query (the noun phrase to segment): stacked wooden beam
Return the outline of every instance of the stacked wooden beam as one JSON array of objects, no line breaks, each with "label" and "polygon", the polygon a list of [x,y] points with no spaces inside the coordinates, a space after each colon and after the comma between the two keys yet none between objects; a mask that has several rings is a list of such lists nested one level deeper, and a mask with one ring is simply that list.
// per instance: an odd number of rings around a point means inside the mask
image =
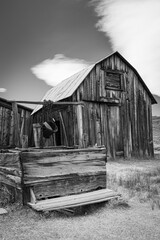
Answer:
[{"label": "stacked wooden beam", "polygon": [[19,157],[19,152],[14,151],[2,150],[1,149],[0,156],[0,197],[2,201],[6,196],[6,198],[8,202],[13,201],[11,202],[19,200],[22,198],[21,177],[22,175],[21,173]]},{"label": "stacked wooden beam", "polygon": [[92,204],[106,201],[111,199],[120,197],[120,195],[113,191],[108,189],[101,189],[103,190],[99,190],[91,192],[80,194],[73,195],[61,197],[59,198],[55,198],[44,200],[34,203],[28,203],[29,206],[38,211],[46,211],[55,210],[72,208],[76,207],[81,206]]}]

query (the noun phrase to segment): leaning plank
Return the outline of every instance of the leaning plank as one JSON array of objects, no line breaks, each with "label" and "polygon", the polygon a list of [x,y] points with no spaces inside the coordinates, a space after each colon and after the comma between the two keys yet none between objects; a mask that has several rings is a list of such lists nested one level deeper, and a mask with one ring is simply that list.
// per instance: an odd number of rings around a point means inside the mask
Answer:
[{"label": "leaning plank", "polygon": [[53,210],[70,208],[87,205],[106,201],[111,199],[120,197],[120,195],[113,191],[108,189],[102,189],[104,190],[99,190],[92,192],[74,195],[67,196],[58,198],[49,199],[40,201],[34,204],[29,202],[28,205],[32,207],[34,209],[38,211],[48,211]]},{"label": "leaning plank", "polygon": [[2,172],[0,172],[0,182],[13,187],[17,189],[21,190],[21,179],[20,177],[7,174],[6,174]]},{"label": "leaning plank", "polygon": [[2,172],[6,174],[9,174],[15,176],[19,176],[20,177],[21,175],[21,171],[15,168],[7,167],[1,167],[0,165],[0,172]]}]

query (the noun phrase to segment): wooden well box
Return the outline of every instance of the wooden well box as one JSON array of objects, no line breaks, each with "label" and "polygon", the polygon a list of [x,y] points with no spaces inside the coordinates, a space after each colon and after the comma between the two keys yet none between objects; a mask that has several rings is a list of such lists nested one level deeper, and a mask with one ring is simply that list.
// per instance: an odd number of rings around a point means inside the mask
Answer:
[{"label": "wooden well box", "polygon": [[50,149],[36,149],[24,152],[21,153],[22,179],[24,203],[31,202],[35,202],[46,199],[65,196],[94,191],[92,190],[105,189],[106,187],[106,148],[88,148],[86,149],[56,149],[58,150]]}]

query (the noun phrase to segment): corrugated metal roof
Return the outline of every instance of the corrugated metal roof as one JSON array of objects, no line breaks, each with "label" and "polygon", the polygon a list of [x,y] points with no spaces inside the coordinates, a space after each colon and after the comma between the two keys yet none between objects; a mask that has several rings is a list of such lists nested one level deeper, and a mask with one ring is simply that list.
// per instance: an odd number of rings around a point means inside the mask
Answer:
[{"label": "corrugated metal roof", "polygon": [[[87,76],[91,70],[95,67],[95,65],[106,59],[115,54],[119,56],[126,64],[128,64],[139,77],[142,84],[148,93],[152,101],[152,105],[153,104],[157,103],[155,99],[150,91],[135,68],[118,52],[117,51],[113,53],[98,61],[94,64],[93,64],[77,73],[68,78],[64,80],[54,87],[48,91],[42,99],[41,101],[46,100],[50,100],[54,102],[56,102],[66,98],[70,97],[75,91]],[[33,111],[32,114],[33,114],[42,108],[42,105],[38,105]]]},{"label": "corrugated metal roof", "polygon": [[[56,102],[66,98],[70,97],[78,87],[83,81],[89,73],[92,70],[95,65],[96,64],[93,64],[68,78],[64,80],[58,84],[54,87],[49,90],[42,99],[41,101],[46,100],[50,100],[54,102]],[[42,105],[37,105],[33,111],[32,114],[33,114],[42,108]]]}]

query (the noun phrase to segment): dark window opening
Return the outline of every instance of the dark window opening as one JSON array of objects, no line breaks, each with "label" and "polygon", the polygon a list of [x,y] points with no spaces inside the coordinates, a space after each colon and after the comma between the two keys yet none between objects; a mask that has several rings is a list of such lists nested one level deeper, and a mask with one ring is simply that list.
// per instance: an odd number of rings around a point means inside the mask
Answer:
[{"label": "dark window opening", "polygon": [[111,71],[105,71],[105,88],[108,89],[118,90],[122,90],[122,82],[121,84],[122,78],[122,74],[117,72]]}]

